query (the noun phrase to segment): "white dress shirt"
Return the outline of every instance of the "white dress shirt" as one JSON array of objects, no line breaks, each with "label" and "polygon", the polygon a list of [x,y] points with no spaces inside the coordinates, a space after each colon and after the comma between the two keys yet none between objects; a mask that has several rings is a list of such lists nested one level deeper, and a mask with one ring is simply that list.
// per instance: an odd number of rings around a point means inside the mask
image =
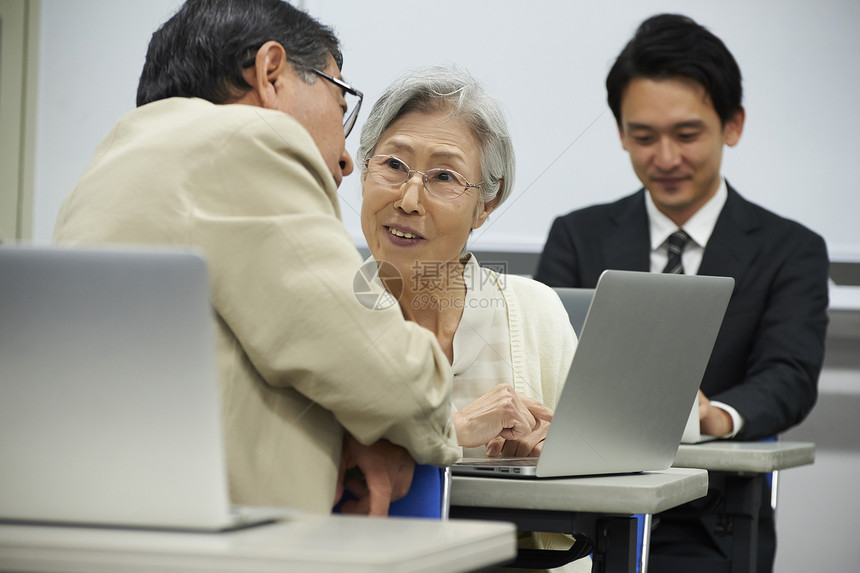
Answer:
[{"label": "white dress shirt", "polygon": [[[690,237],[682,254],[684,274],[697,274],[702,260],[705,248],[727,199],[727,184],[722,178],[720,185],[715,195],[686,222],[682,228]],[[668,238],[680,228],[656,207],[649,192],[645,194],[646,209],[649,221],[651,247],[650,272],[661,273],[668,262]],[[733,419],[733,432],[721,437],[732,438],[743,428],[744,420],[735,408],[721,402],[711,401],[711,405],[726,411]]]}]

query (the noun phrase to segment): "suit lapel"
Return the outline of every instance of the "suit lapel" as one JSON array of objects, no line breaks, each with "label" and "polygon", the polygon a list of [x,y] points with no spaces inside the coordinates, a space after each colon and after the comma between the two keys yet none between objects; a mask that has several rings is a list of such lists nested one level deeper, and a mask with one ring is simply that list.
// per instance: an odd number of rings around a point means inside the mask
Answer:
[{"label": "suit lapel", "polygon": [[617,208],[609,217],[614,226],[614,232],[606,238],[603,245],[604,251],[603,255],[606,262],[606,268],[648,272],[650,268],[650,241],[649,226],[644,197],[645,190],[642,189],[636,193],[616,203]]},{"label": "suit lapel", "polygon": [[759,225],[757,218],[750,204],[735,191],[731,186],[727,184],[728,192],[726,203],[719,217],[705,250],[698,275],[731,276],[737,280],[744,275],[757,254],[759,247],[756,235]]}]

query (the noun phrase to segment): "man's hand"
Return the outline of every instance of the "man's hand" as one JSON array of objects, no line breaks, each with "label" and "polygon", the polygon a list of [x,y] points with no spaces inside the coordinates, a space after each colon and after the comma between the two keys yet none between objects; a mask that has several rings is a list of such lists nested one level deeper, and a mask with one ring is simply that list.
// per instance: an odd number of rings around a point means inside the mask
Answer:
[{"label": "man's hand", "polygon": [[[380,440],[369,446],[364,446],[347,432],[344,437],[336,497],[335,502],[339,501],[345,488],[358,499],[344,502],[340,510],[345,514],[361,514],[375,516],[387,516],[390,503],[404,497],[410,489],[414,471],[415,463],[408,451],[385,440]],[[357,476],[346,477],[354,467],[363,474],[363,479]]]},{"label": "man's hand", "polygon": [[495,438],[487,444],[487,456],[494,456],[501,455],[507,457],[536,457],[540,455],[554,413],[552,409],[540,402],[526,397],[520,397],[535,419],[535,425],[530,433],[517,440],[506,440],[500,437]]},{"label": "man's hand", "polygon": [[724,410],[711,405],[710,401],[699,389],[698,394],[700,428],[700,432],[705,435],[720,437],[731,434],[734,428],[733,420],[730,414]]},{"label": "man's hand", "polygon": [[524,401],[511,386],[503,384],[496,387],[461,410],[452,414],[452,419],[454,424],[459,445],[466,447],[473,447],[487,444],[497,436],[507,440],[517,440],[531,433],[536,423],[535,418]]}]

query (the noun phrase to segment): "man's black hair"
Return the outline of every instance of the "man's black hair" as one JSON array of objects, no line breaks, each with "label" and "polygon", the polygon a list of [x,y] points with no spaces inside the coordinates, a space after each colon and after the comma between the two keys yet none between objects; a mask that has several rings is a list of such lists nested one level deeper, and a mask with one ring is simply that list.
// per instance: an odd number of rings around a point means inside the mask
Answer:
[{"label": "man's black hair", "polygon": [[703,86],[709,96],[723,126],[741,109],[742,94],[741,73],[738,64],[723,42],[708,30],[686,16],[673,14],[660,14],[645,20],[617,58],[606,79],[607,100],[617,122],[621,126],[621,103],[624,92],[632,79],[645,78],[656,80],[672,78],[687,78]]},{"label": "man's black hair", "polygon": [[218,104],[227,103],[239,97],[250,88],[241,72],[263,44],[271,40],[279,42],[283,47],[291,64],[300,72],[309,68],[326,68],[330,54],[338,65],[342,67],[342,56],[337,38],[331,30],[300,10],[281,0],[187,0],[177,12],[152,35],[137,92],[137,106],[172,97],[199,97]]}]

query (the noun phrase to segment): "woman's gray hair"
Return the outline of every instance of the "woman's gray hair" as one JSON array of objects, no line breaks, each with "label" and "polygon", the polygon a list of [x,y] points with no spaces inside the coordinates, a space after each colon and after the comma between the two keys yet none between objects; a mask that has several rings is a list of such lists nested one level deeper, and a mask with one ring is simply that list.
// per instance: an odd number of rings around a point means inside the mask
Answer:
[{"label": "woman's gray hair", "polygon": [[374,105],[362,129],[357,156],[363,173],[383,133],[401,116],[411,111],[433,112],[440,111],[450,111],[451,116],[462,119],[470,129],[481,150],[480,162],[482,171],[481,199],[484,204],[498,198],[497,207],[509,196],[513,187],[515,171],[515,159],[513,147],[504,116],[498,103],[488,95],[471,75],[451,67],[429,67],[407,73],[390,85]]}]

